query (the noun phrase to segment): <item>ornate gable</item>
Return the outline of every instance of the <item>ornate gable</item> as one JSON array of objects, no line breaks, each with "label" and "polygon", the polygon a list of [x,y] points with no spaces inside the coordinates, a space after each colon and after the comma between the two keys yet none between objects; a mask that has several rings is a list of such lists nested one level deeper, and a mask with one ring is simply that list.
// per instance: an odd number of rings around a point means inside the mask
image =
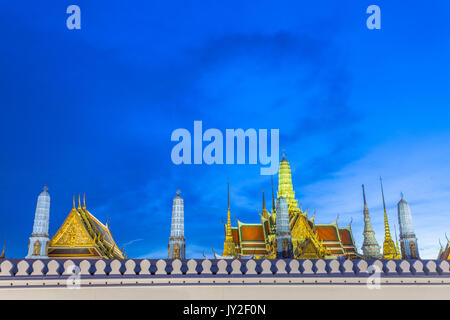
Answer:
[{"label": "ornate gable", "polygon": [[96,244],[89,234],[85,227],[79,214],[76,210],[72,210],[60,228],[52,239],[50,246],[57,247],[81,247],[92,246]]}]

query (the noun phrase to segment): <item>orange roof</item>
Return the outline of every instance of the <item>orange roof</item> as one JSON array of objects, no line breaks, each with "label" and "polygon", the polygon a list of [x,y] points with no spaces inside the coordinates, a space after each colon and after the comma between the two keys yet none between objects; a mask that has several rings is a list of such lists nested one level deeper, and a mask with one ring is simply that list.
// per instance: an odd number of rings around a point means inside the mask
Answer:
[{"label": "orange roof", "polygon": [[342,242],[342,244],[347,245],[353,245],[353,244],[349,230],[341,229],[340,228],[339,233],[340,237]]},{"label": "orange roof", "polygon": [[320,240],[327,241],[339,241],[339,239],[337,235],[337,232],[336,227],[332,226],[318,226],[316,225],[315,229]]},{"label": "orange roof", "polygon": [[232,234],[234,243],[238,245],[240,244],[240,242],[238,230],[237,228],[232,228]]},{"label": "orange roof", "polygon": [[240,227],[241,241],[265,241],[264,233],[262,225],[243,225]]}]

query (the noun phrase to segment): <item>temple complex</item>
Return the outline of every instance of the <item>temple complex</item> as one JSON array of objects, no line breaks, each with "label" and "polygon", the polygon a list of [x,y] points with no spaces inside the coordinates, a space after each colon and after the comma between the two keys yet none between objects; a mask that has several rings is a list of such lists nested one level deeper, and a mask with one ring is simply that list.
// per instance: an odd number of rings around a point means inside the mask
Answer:
[{"label": "temple complex", "polygon": [[[223,257],[239,257],[253,256],[257,258],[269,258],[274,259],[278,256],[290,256],[290,249],[294,258],[301,259],[334,259],[340,257],[351,259],[361,257],[357,251],[350,224],[345,227],[339,227],[336,221],[329,224],[318,224],[314,222],[314,215],[308,218],[308,210],[304,211],[302,207],[298,205],[293,187],[290,165],[284,155],[279,167],[279,173],[277,197],[277,207],[275,207],[275,200],[272,181],[272,208],[271,212],[266,208],[264,190],[262,201],[262,213],[259,213],[261,222],[253,223],[245,223],[237,220],[237,226],[233,227],[231,224],[229,198],[228,190],[228,203],[227,222],[225,226],[225,237]],[[278,207],[285,208],[287,212],[283,210],[282,217],[278,217],[279,211]],[[283,227],[281,228],[276,224],[281,222]],[[281,245],[277,240],[282,240]]]}]

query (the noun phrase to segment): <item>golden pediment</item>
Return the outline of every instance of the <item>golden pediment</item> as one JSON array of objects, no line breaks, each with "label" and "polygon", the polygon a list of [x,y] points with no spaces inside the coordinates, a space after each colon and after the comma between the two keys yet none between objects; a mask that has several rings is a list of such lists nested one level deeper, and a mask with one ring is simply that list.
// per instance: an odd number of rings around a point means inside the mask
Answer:
[{"label": "golden pediment", "polygon": [[87,231],[77,211],[72,210],[68,217],[55,235],[51,241],[51,246],[65,247],[69,247],[90,246],[95,244],[94,240],[91,237]]}]

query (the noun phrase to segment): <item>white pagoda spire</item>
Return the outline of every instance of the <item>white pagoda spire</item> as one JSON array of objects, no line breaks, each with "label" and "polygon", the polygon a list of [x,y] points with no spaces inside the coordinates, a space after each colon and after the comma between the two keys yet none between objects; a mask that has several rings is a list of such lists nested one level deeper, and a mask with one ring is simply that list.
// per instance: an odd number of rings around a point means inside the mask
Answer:
[{"label": "white pagoda spire", "polygon": [[403,193],[401,193],[401,199],[398,203],[398,217],[400,233],[400,242],[402,257],[404,259],[420,259],[419,254],[416,235],[415,236],[412,220],[411,213],[409,205],[403,197]]},{"label": "white pagoda spire", "polygon": [[49,226],[50,202],[50,196],[47,190],[47,186],[44,186],[44,189],[38,197],[32,234],[30,238],[28,252],[26,259],[37,259],[48,258],[48,254],[49,234],[48,236]]},{"label": "white pagoda spire", "polygon": [[172,212],[171,229],[168,248],[168,259],[185,259],[185,248],[184,225],[184,201],[180,194],[180,190],[177,190],[177,195],[174,197],[173,202]]}]

